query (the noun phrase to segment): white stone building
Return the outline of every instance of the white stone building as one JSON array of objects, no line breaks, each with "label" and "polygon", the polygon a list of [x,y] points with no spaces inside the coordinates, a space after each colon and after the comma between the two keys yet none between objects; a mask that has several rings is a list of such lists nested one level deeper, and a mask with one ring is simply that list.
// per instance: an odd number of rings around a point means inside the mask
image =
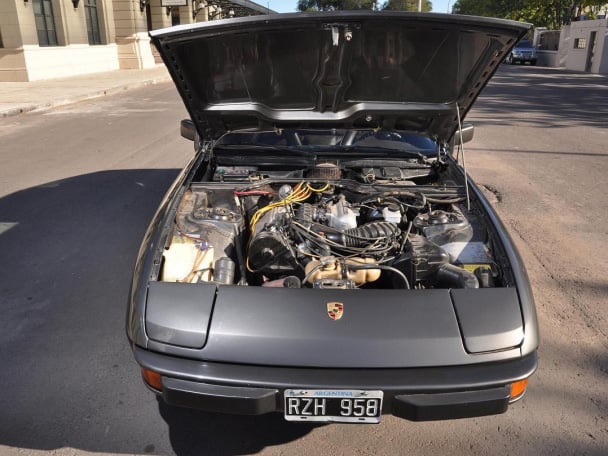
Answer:
[{"label": "white stone building", "polygon": [[249,0],[0,0],[0,81],[30,81],[120,69],[139,69],[151,67],[158,61],[147,34],[149,30],[198,21],[258,14],[274,13],[265,7]]}]

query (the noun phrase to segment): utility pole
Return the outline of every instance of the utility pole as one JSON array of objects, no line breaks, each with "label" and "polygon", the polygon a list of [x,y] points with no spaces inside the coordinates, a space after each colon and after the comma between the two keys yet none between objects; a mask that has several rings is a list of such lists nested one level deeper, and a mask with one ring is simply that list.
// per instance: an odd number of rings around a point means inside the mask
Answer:
[{"label": "utility pole", "polygon": [[422,0],[418,0],[418,12],[421,12],[422,10]]}]

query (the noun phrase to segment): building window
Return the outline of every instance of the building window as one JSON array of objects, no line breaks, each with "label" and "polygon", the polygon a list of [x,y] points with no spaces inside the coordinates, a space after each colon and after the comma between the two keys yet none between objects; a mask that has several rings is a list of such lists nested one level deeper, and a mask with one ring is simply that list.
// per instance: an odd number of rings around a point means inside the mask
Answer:
[{"label": "building window", "polygon": [[179,7],[174,7],[170,9],[171,18],[171,22],[172,26],[180,25],[180,14]]},{"label": "building window", "polygon": [[84,5],[86,21],[88,36],[88,41],[90,45],[95,45],[102,44],[100,35],[99,26],[98,14],[96,0],[84,0]]},{"label": "building window", "polygon": [[33,0],[32,2],[39,45],[42,46],[57,46],[57,37],[51,0]]},{"label": "building window", "polygon": [[585,49],[586,47],[586,38],[576,38],[574,41],[574,49]]}]

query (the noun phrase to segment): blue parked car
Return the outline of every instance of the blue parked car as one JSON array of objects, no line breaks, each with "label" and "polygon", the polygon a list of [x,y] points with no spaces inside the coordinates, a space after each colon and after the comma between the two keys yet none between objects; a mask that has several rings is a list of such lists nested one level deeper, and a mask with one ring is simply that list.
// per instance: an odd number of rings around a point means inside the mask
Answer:
[{"label": "blue parked car", "polygon": [[521,40],[512,50],[506,59],[506,63],[513,64],[518,63],[529,63],[532,65],[536,65],[537,61],[537,54],[535,49],[532,44],[529,40]]}]

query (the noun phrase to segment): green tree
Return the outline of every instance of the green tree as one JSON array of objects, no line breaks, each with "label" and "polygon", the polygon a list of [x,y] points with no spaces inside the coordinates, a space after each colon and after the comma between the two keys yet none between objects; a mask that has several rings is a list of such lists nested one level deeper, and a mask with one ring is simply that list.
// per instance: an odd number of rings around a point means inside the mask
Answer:
[{"label": "green tree", "polygon": [[546,27],[550,29],[559,29],[563,25],[569,23],[584,12],[591,16],[600,11],[605,2],[600,0],[581,0],[577,1],[567,0],[457,0],[454,4],[452,12],[456,14],[463,14],[503,18],[533,23],[537,27]]},{"label": "green tree", "polygon": [[[418,0],[388,0],[384,3],[380,4],[378,0],[299,0],[297,8],[300,11],[322,11],[345,10],[350,10],[363,9],[374,10],[378,9],[387,10],[418,11]],[[432,4],[430,0],[422,0],[422,11],[427,12],[432,11]]]},{"label": "green tree", "polygon": [[341,10],[374,9],[376,3],[372,0],[299,0],[297,8],[300,11],[326,11]]},{"label": "green tree", "polygon": [[[381,9],[386,10],[416,11],[418,11],[418,0],[389,0],[385,3],[384,3]],[[421,4],[422,12],[430,12],[432,9],[432,4],[430,0],[422,0]]]}]

